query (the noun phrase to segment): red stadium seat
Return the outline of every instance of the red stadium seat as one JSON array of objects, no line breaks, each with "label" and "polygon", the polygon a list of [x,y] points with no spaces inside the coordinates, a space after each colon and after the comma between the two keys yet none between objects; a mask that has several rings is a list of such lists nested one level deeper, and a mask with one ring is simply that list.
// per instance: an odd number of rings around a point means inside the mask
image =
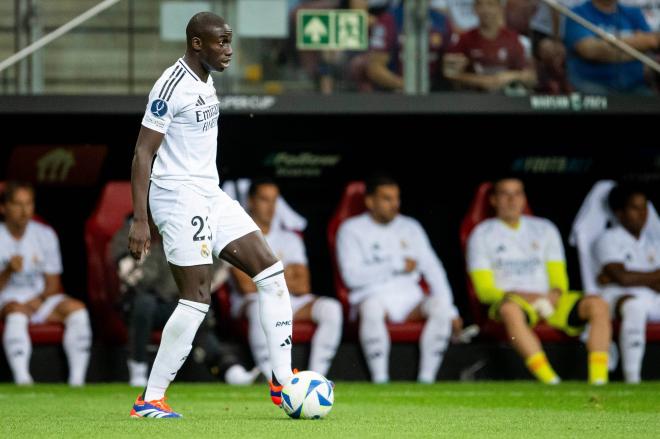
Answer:
[{"label": "red stadium seat", "polygon": [[[45,344],[61,344],[63,336],[63,325],[56,323],[45,323],[41,324],[29,324],[29,332],[32,343],[36,345]],[[5,182],[0,181],[0,194],[4,194]],[[35,215],[34,219],[42,223],[47,224],[43,219]],[[0,320],[0,335],[3,333],[4,325]]]},{"label": "red stadium seat", "polygon": [[[489,200],[493,185],[489,182],[484,182],[478,187],[473,200],[461,224],[460,233],[461,245],[465,256],[468,237],[474,228],[482,221],[494,216],[494,211]],[[470,307],[475,322],[481,326],[481,333],[484,337],[502,341],[507,341],[506,332],[503,325],[487,318],[487,307],[481,304],[475,292],[471,281],[468,274],[467,279],[467,288]],[[534,329],[536,333],[543,342],[567,342],[575,339],[555,329],[545,323],[540,323]],[[528,215],[532,215],[531,209],[528,204],[525,208],[524,213]]]},{"label": "red stadium seat", "polygon": [[[333,267],[333,272],[336,294],[344,309],[344,314],[348,316],[349,307],[348,296],[348,289],[344,283],[340,273],[336,258],[336,234],[341,223],[350,217],[363,213],[367,209],[364,203],[365,189],[365,182],[357,181],[349,183],[346,187],[337,207],[329,223],[327,236]],[[417,342],[423,328],[423,322],[406,322],[398,324],[388,323],[387,326],[392,342],[399,342],[404,343],[413,342]],[[354,322],[348,322],[346,329],[346,334],[355,337],[357,333],[357,324]]]}]

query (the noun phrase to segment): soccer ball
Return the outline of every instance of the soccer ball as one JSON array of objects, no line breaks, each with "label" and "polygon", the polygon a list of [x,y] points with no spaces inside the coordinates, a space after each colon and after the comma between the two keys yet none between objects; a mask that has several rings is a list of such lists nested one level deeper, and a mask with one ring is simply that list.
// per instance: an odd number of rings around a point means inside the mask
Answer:
[{"label": "soccer ball", "polygon": [[282,409],[291,417],[297,419],[317,419],[325,417],[331,410],[334,402],[334,391],[332,385],[324,376],[312,371],[303,371],[294,374],[287,384],[284,385],[282,391]]}]

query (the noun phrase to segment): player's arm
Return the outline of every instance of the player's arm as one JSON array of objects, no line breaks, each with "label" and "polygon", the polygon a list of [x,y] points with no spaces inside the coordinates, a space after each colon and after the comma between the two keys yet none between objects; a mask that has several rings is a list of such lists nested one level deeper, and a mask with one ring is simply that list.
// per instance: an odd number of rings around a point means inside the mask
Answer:
[{"label": "player's arm", "polygon": [[288,264],[284,270],[285,279],[290,292],[294,295],[300,295],[309,294],[311,291],[309,270],[307,266],[303,264]]},{"label": "player's arm", "polygon": [[0,272],[0,291],[2,291],[5,287],[11,277],[12,274],[16,272],[22,271],[22,263],[23,259],[20,255],[16,255],[11,258],[7,264]]},{"label": "player's arm", "polygon": [[61,277],[59,274],[44,274],[45,285],[44,290],[39,297],[44,300],[53,295],[58,294],[62,292]]},{"label": "player's arm", "polygon": [[147,200],[152,161],[155,154],[163,140],[164,134],[141,125],[136,145],[132,164],[131,177],[132,192],[134,211],[134,217],[129,234],[129,249],[133,257],[138,260],[142,257],[143,253],[149,250],[150,242],[150,234],[148,221]]},{"label": "player's arm", "polygon": [[660,285],[660,270],[648,272],[631,271],[626,269],[623,263],[608,263],[603,267],[602,272],[599,278],[600,283],[614,283],[626,287],[647,287],[655,289]]},{"label": "player's arm", "polygon": [[241,270],[237,268],[232,266],[230,269],[231,274],[235,280],[238,291],[243,294],[247,294],[252,293],[257,291],[257,287],[249,276]]}]

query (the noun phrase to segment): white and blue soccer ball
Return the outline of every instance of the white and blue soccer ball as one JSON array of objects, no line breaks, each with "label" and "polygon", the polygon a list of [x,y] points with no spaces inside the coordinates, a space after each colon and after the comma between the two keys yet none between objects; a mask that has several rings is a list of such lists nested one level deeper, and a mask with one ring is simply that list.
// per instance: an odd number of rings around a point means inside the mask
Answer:
[{"label": "white and blue soccer ball", "polygon": [[283,386],[282,393],[282,407],[289,416],[296,419],[319,419],[324,417],[331,411],[334,401],[334,390],[332,384],[322,375],[312,371],[302,371],[293,375],[289,382]]}]

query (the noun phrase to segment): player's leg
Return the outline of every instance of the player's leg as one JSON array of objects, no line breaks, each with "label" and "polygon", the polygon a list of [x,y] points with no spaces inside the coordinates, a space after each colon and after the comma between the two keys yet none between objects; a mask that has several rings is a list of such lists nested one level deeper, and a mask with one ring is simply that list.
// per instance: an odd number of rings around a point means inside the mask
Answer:
[{"label": "player's leg", "polygon": [[260,319],[267,341],[273,376],[273,384],[278,387],[292,376],[291,359],[292,337],[292,311],[288,289],[284,277],[284,268],[282,262],[275,256],[259,231],[253,231],[233,240],[223,247],[220,253],[220,257],[243,271],[251,277],[258,290]]},{"label": "player's leg", "polygon": [[[297,309],[294,314],[294,320],[312,320],[317,326],[314,335],[311,341],[311,350],[308,368],[325,376],[329,369],[336,353],[339,344],[341,340],[343,317],[341,305],[335,298],[321,296],[314,298]],[[298,299],[307,299],[311,294],[296,298],[292,298],[294,301]]]},{"label": "player's leg", "polygon": [[170,263],[171,270],[180,292],[181,299],[169,318],[163,329],[159,349],[152,368],[144,394],[144,401],[158,401],[164,398],[166,390],[187,358],[192,348],[192,342],[199,327],[208,312],[210,300],[210,265],[178,266]]},{"label": "player's leg", "polygon": [[[258,297],[251,297],[245,301],[244,314],[248,322],[248,340],[255,364],[264,375],[266,377],[270,377],[272,373],[272,367],[269,358],[269,348],[267,338],[261,323],[260,310]],[[256,296],[251,293],[250,296]]]},{"label": "player's leg", "polygon": [[451,334],[451,317],[450,310],[438,297],[424,297],[421,302],[410,314],[407,320],[412,321],[422,319],[426,320],[419,342],[420,350],[420,361],[418,377],[418,382],[429,383],[434,382],[444,357]]},{"label": "player's leg", "polygon": [[29,317],[33,311],[27,305],[16,302],[9,302],[0,309],[0,319],[4,319],[3,347],[16,384],[21,385],[29,385],[34,382],[29,372],[29,364],[32,350],[32,346],[28,331],[29,321]]},{"label": "player's leg", "polygon": [[47,298],[42,307],[48,308],[50,301],[57,303],[54,307],[53,311],[49,314],[46,320],[50,322],[60,322],[64,324],[63,346],[69,365],[69,377],[68,384],[74,386],[82,386],[85,382],[86,374],[89,362],[92,337],[91,325],[88,312],[83,302],[66,296],[62,297],[52,296]]},{"label": "player's leg", "polygon": [[505,300],[499,307],[498,314],[504,325],[511,344],[518,353],[525,361],[526,365],[532,374],[543,383],[550,384],[555,384],[559,382],[559,378],[551,366],[542,348],[540,341],[530,327],[528,320],[528,316],[519,303],[509,300]]},{"label": "player's leg", "polygon": [[382,298],[373,295],[364,299],[359,306],[359,336],[362,348],[371,374],[371,378],[374,383],[385,383],[389,381],[389,356],[391,343],[389,334],[386,324],[386,308],[382,302]]},{"label": "player's leg", "polygon": [[646,327],[649,310],[645,301],[642,297],[626,296],[619,300],[617,305],[621,323],[619,335],[619,345],[621,350],[622,366],[624,378],[627,383],[639,383],[641,380],[641,370],[645,350],[646,338]]},{"label": "player's leg", "polygon": [[[608,353],[611,340],[611,325],[609,308],[607,302],[599,296],[588,296],[581,299],[577,302],[577,312],[579,319],[583,322],[588,322],[590,328],[587,344],[587,349],[589,353],[589,382],[592,384],[605,384],[608,380]],[[568,320],[569,326],[575,326],[577,322],[571,322],[571,315]]]},{"label": "player's leg", "polygon": [[152,294],[144,292],[139,292],[132,297],[130,315],[129,319],[128,336],[129,358],[128,357],[129,383],[131,386],[144,388],[147,384],[148,374],[147,347],[151,338],[151,334],[155,326],[154,321],[158,305],[156,297]]}]

